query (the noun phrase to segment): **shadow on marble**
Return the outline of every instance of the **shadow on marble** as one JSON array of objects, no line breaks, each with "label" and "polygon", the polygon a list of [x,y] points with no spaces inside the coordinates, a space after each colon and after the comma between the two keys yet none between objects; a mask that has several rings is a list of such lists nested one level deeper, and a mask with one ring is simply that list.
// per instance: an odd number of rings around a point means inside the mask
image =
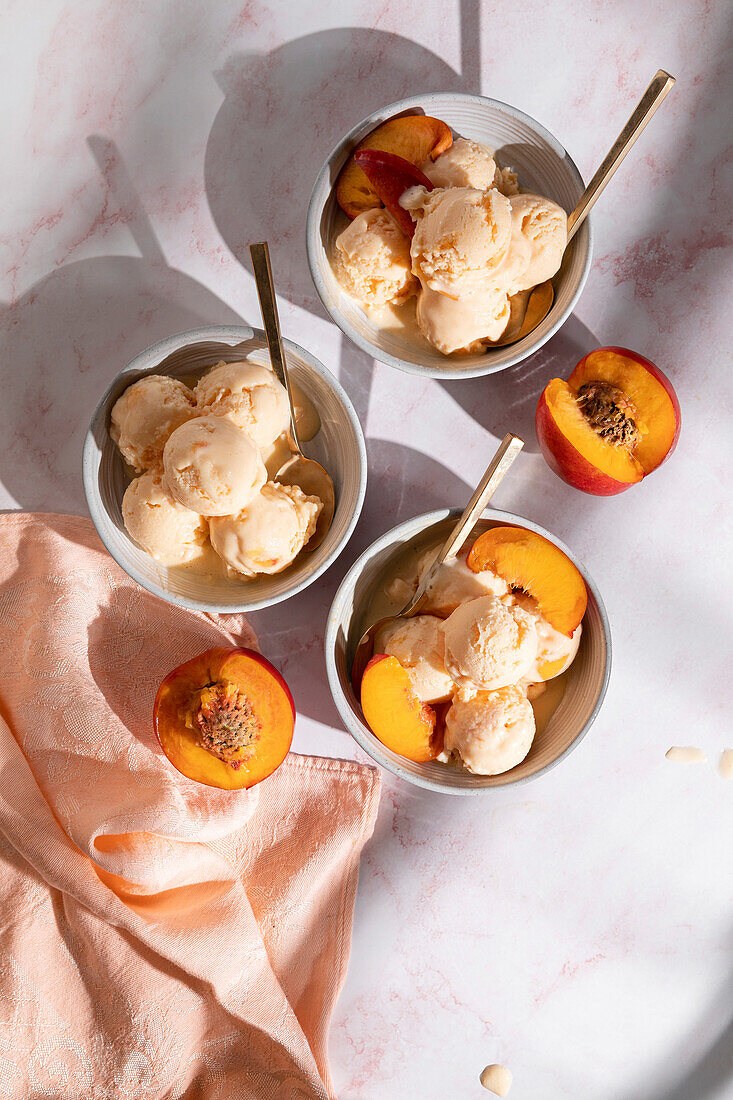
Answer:
[{"label": "shadow on marble", "polygon": [[179,331],[206,324],[243,322],[241,317],[202,284],[168,265],[113,144],[97,137],[89,142],[106,182],[110,203],[120,207],[120,218],[141,252],[141,257],[114,255],[91,258],[59,266],[30,288],[13,305],[0,307],[0,381],[3,397],[0,407],[0,433],[5,443],[4,483],[22,509],[47,510],[51,501],[56,512],[87,513],[81,478],[82,443],[93,411],[109,382],[133,356],[157,341]]},{"label": "shadow on marble", "polygon": [[[645,1100],[715,1100],[733,1094],[733,1016],[730,1011],[733,1000],[733,976],[730,976],[714,1001],[701,1019],[697,1021],[689,1035],[690,1041],[697,1041],[698,1036],[717,1031],[721,1019],[727,1020],[727,1024],[705,1051],[678,1082],[660,1090],[649,1091]],[[677,1042],[674,1050],[670,1052],[667,1065],[678,1062],[678,1052],[688,1050],[687,1044],[683,1040]],[[639,1092],[625,1095],[621,1100],[638,1100]]]},{"label": "shadow on marble", "polygon": [[599,345],[599,341],[593,334],[575,315],[571,315],[563,327],[541,348],[526,360],[497,374],[473,379],[444,381],[440,383],[447,393],[478,423],[497,438],[501,438],[508,430],[517,434],[525,441],[525,451],[537,453],[539,449],[535,433],[535,413],[540,394],[550,379],[556,377],[566,378],[583,355]]},{"label": "shadow on marble", "polygon": [[[619,333],[618,342],[644,350],[652,332],[655,344],[660,333],[668,335],[670,363],[659,362],[676,386],[685,385],[688,365],[675,337],[680,322],[691,315],[699,317],[702,348],[707,344],[704,319],[710,310],[711,288],[730,285],[730,186],[724,183],[730,168],[731,127],[731,57],[733,53],[733,6],[728,5],[728,31],[719,35],[715,48],[705,60],[705,77],[699,99],[695,88],[701,76],[691,84],[680,81],[669,95],[685,104],[686,127],[681,118],[673,140],[677,155],[668,176],[657,171],[659,186],[654,189],[653,201],[641,199],[648,218],[625,249],[597,256],[593,266],[602,273],[611,272],[615,284],[623,289],[609,297],[604,313],[604,331]],[[628,297],[643,301],[643,310],[628,310]],[[711,133],[721,136],[714,144],[715,157],[709,157]],[[721,320],[731,315],[722,302],[717,305]],[[658,168],[651,156],[648,163]]]},{"label": "shadow on marble", "polygon": [[[292,302],[327,320],[310,277],[305,248],[306,214],[313,184],[327,156],[343,135],[364,117],[389,102],[424,91],[478,91],[477,65],[470,64],[462,76],[430,50],[402,36],[375,29],[353,27],[325,30],[296,39],[267,54],[232,55],[215,75],[225,97],[210,131],[205,158],[205,184],[209,205],[220,233],[239,262],[251,271],[248,247],[252,241],[268,239],[280,293]],[[478,0],[461,0],[462,38],[477,42]],[[461,55],[475,57],[475,51],[463,50]]]}]

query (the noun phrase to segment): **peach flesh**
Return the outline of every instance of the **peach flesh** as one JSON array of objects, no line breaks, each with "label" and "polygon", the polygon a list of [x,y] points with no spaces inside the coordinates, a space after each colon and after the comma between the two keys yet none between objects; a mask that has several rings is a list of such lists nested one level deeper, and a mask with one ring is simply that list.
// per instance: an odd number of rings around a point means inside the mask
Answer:
[{"label": "peach flesh", "polygon": [[580,360],[567,382],[555,378],[548,383],[539,400],[535,419],[537,436],[541,451],[553,471],[570,485],[593,495],[615,495],[637,483],[660,465],[673,451],[678,439],[681,421],[679,403],[671,383],[656,366],[639,354],[620,347],[608,347],[595,350]]},{"label": "peach flesh", "polygon": [[270,775],[283,761],[289,750],[293,735],[295,711],[291,694],[284,680],[269,662],[259,654],[242,648],[216,647],[174,669],[161,684],[155,700],[154,725],[160,745],[173,766],[189,778],[208,785],[229,789],[250,787]]}]

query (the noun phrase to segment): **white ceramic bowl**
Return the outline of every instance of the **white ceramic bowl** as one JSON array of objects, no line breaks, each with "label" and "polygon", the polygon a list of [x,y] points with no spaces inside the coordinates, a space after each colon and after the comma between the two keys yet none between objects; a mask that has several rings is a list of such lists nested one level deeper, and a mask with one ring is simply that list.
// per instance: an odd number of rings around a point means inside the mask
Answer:
[{"label": "white ceramic bowl", "polygon": [[332,526],[322,544],[312,553],[302,553],[283,573],[242,582],[225,578],[208,578],[189,571],[161,566],[130,539],[123,525],[120,503],[129,480],[123,461],[108,432],[111,408],[124,389],[139,377],[154,373],[186,378],[221,360],[236,361],[252,350],[267,348],[264,331],[241,325],[205,327],[175,335],[147,349],[130,362],[109,386],[92,419],[83,451],[83,481],[90,513],[100,538],[116,562],[140,585],[170,602],[200,611],[228,613],[254,610],[280,602],[307,587],[331,565],[348,541],[360,514],[366,490],[367,462],[363,433],[352,404],[340,384],[315,357],[291,341],[284,340],[291,376],[317,408],[322,422],[318,435],[304,446],[306,454],[323,464],[333,479],[336,495],[336,508]]},{"label": "white ceramic bowl", "polygon": [[370,601],[408,541],[419,549],[442,541],[461,512],[447,509],[420,515],[392,529],[370,546],[352,566],[336,593],[329,615],[325,643],[327,671],[332,694],[344,724],[361,746],[378,764],[413,784],[444,793],[478,795],[496,788],[521,784],[550,770],[578,745],[591,726],[601,706],[609,681],[611,665],[611,638],[607,616],[600,594],[585,568],[561,542],[543,528],[511,513],[488,509],[474,529],[474,536],[495,525],[516,524],[537,532],[557,545],[578,566],[588,588],[588,602],[578,654],[569,670],[565,694],[545,729],[536,735],[529,753],[520,765],[498,776],[480,776],[440,762],[414,763],[384,746],[367,727],[351,684],[350,671],[357,642],[370,623],[366,616]]},{"label": "white ceramic bowl", "polygon": [[436,378],[468,378],[490,374],[519,363],[541,347],[569,317],[585,284],[592,260],[592,240],[589,220],[583,225],[569,247],[562,269],[555,281],[555,298],[552,309],[542,323],[520,343],[503,348],[494,348],[481,355],[448,357],[404,334],[382,330],[338,285],[328,258],[335,227],[343,217],[335,201],[334,184],[346,160],[361,139],[388,118],[419,109],[446,122],[455,133],[495,148],[500,166],[516,169],[521,187],[551,198],[570,213],[584,189],[582,178],[570,156],[553,135],[532,118],[512,106],[485,97],[459,93],[418,95],[390,104],[363,120],[338,143],[317,177],[309,205],[306,242],[309,265],[318,294],[332,319],[355,344],[375,359],[408,372]]}]

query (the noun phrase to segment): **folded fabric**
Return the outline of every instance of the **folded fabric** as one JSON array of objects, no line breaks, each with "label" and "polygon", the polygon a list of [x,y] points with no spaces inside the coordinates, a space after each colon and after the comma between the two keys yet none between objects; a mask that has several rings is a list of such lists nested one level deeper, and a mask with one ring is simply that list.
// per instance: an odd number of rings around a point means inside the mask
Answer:
[{"label": "folded fabric", "polygon": [[333,1098],[326,1051],[328,1022],[347,964],[359,854],[373,828],[379,792],[378,773],[355,763],[291,755],[274,775],[250,792],[224,792],[196,784],[175,772],[161,753],[151,729],[152,704],[158,682],[172,667],[214,644],[257,644],[243,616],[207,616],[170,606],[139,588],[108,558],[88,521],[73,516],[0,515],[0,914],[0,1095],[9,1098],[238,1098]]}]

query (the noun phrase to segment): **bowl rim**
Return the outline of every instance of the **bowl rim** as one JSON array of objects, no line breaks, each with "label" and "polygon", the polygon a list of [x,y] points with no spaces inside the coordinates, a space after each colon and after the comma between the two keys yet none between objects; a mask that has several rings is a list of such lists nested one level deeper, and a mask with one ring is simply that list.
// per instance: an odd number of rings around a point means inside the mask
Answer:
[{"label": "bowl rim", "polygon": [[359,486],[356,505],[342,537],[317,569],[280,595],[253,600],[243,600],[235,605],[185,598],[166,589],[138,573],[137,569],[112,548],[103,528],[110,519],[100,497],[97,478],[101,454],[95,435],[110,395],[124,375],[151,373],[170,355],[188,345],[206,341],[236,344],[259,337],[266,347],[265,330],[244,324],[238,325],[210,325],[184,331],[165,338],[145,349],[128,362],[111,380],[94,411],[85,438],[82,456],[82,477],[88,508],[98,536],[110,555],[129,577],[146,590],[170,603],[192,610],[208,613],[235,614],[255,611],[278,604],[302,591],[319,578],[335,561],[350,540],[361,513],[366,493],[368,466],[363,430],[351,400],[338,380],[319,359],[294,341],[283,337],[284,346],[302,359],[333,391],[345,410],[355,432],[358,450]]},{"label": "bowl rim", "polygon": [[[608,688],[612,664],[612,638],[606,608],[595,582],[584,565],[561,540],[541,526],[511,512],[489,508],[485,509],[478,521],[486,519],[523,526],[545,537],[565,553],[579,570],[596,603],[606,646],[606,653],[603,679],[597,699],[586,722],[570,743],[558,756],[531,775],[508,781],[500,786],[482,787],[448,787],[427,776],[414,775],[397,762],[375,756],[374,735],[355,715],[341,687],[335,657],[337,631],[341,624],[341,615],[346,589],[361,573],[374,556],[410,529],[412,539],[431,526],[452,517],[457,519],[461,512],[460,508],[442,508],[410,518],[387,531],[371,544],[352,565],[339,585],[329,610],[324,641],[327,675],[332,697],[344,725],[364,751],[379,765],[398,777],[420,787],[448,795],[468,796],[495,795],[501,792],[536,780],[554,768],[574,750],[586,736],[601,709]],[[418,521],[421,527],[418,531],[412,530]]]},{"label": "bowl rim", "polygon": [[[376,124],[412,108],[446,100],[478,102],[522,121],[542,137],[567,165],[582,191],[586,185],[572,157],[553,134],[534,118],[518,108],[497,99],[469,93],[445,92],[413,96],[393,102],[372,113],[352,128],[334,147],[317,175],[310,197],[306,221],[306,251],[309,270],[321,303],[334,323],[363,351],[378,361],[407,373],[438,379],[458,380],[487,376],[505,370],[522,362],[541,348],[562,326],[570,317],[586,284],[592,266],[594,238],[590,215],[575,240],[586,239],[586,257],[577,288],[566,308],[558,317],[547,333],[524,350],[518,350],[507,362],[496,366],[465,368],[447,366],[443,368],[426,367],[384,352],[362,336],[336,306],[329,303],[330,296],[316,263],[314,242],[320,241],[320,220],[324,204],[318,205],[317,193],[326,181],[331,188],[330,174],[333,163],[350,143],[355,143]],[[521,349],[524,340],[514,346]]]}]

